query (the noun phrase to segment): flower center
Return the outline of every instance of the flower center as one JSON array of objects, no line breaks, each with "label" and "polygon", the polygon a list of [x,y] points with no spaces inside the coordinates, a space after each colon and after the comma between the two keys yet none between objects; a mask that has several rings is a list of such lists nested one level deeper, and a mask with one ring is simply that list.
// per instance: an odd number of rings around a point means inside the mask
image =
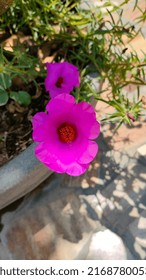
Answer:
[{"label": "flower center", "polygon": [[65,80],[61,77],[58,77],[56,84],[55,84],[57,88],[61,88],[61,86],[64,81]]},{"label": "flower center", "polygon": [[58,131],[59,137],[62,142],[66,143],[70,143],[74,141],[76,139],[77,133],[75,126],[71,124],[67,123],[63,123],[60,127],[59,125]]}]

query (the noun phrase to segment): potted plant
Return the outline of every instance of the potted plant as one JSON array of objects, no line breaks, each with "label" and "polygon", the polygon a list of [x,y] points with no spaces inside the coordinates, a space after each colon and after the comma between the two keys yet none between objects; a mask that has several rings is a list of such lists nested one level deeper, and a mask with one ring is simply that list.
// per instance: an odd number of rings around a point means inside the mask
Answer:
[{"label": "potted plant", "polygon": [[[123,24],[121,12],[116,23],[111,12],[114,12],[120,8],[115,5],[111,5],[111,11],[107,10],[103,12],[101,9],[84,11],[79,7],[77,1],[71,4],[64,5],[61,1],[54,7],[53,3],[49,5],[44,3],[34,5],[31,1],[26,2],[25,6],[19,1],[15,1],[14,5],[1,17],[1,24],[3,31],[3,38],[8,35],[10,37],[14,32],[16,45],[8,46],[4,39],[1,49],[0,79],[1,83],[0,90],[0,100],[1,108],[5,108],[10,114],[19,119],[18,112],[27,115],[27,120],[30,123],[34,114],[39,111],[45,111],[45,105],[50,101],[48,90],[50,89],[45,88],[44,82],[46,75],[46,62],[52,62],[60,63],[63,61],[67,61],[79,69],[80,77],[80,86],[72,90],[72,94],[77,102],[87,102],[92,103],[93,97],[96,102],[101,101],[106,103],[114,109],[114,112],[103,119],[117,123],[117,129],[123,124],[131,125],[140,115],[145,100],[140,97],[139,86],[145,84],[143,67],[145,64],[145,58],[139,59],[138,55],[132,51],[128,53],[128,44],[137,34],[133,25],[129,23]],[[2,208],[30,191],[37,186],[43,181],[53,172],[37,160],[34,154],[34,148],[35,144],[31,144],[24,152],[23,149],[33,141],[28,139],[26,145],[22,143],[22,149],[22,153],[0,168],[1,192],[0,207]],[[126,94],[126,86],[133,84],[137,86],[137,93],[135,98],[131,101]],[[104,88],[95,86],[94,80],[100,81],[100,86],[104,82],[108,85]],[[12,147],[15,143],[7,141],[7,147]],[[7,135],[13,134],[13,130],[4,134],[8,141]],[[31,136],[31,128],[28,135]],[[120,4],[121,9],[124,3]],[[136,1],[135,9],[138,4]],[[95,73],[95,79],[92,78]],[[32,103],[35,108],[32,109]],[[4,136],[1,141],[4,142]],[[142,15],[140,20],[143,21]],[[42,106],[40,109],[40,102]],[[20,124],[18,120],[19,128]]]}]

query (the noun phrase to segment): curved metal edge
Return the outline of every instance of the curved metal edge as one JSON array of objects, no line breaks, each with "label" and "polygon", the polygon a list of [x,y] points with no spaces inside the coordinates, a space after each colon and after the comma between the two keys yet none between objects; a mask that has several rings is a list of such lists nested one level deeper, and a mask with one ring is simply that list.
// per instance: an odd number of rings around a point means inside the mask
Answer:
[{"label": "curved metal edge", "polygon": [[35,143],[32,143],[26,150],[21,153],[15,158],[0,168],[0,209],[1,209],[7,206],[18,199],[22,197],[34,189],[38,186],[54,172],[50,170],[44,165],[38,161],[34,154],[34,149],[36,145]]}]

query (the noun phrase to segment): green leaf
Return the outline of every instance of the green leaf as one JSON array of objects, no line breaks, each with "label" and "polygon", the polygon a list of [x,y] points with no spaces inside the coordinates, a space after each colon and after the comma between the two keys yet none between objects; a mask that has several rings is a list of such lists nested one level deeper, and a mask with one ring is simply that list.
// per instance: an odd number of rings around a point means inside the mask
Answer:
[{"label": "green leaf", "polygon": [[1,73],[0,76],[0,85],[5,89],[9,88],[10,87],[12,82],[10,76],[9,75],[5,73]]},{"label": "green leaf", "polygon": [[28,106],[31,102],[31,96],[25,91],[19,91],[17,92],[11,92],[10,94],[10,98],[14,100],[21,105],[26,106]]},{"label": "green leaf", "polygon": [[0,89],[0,106],[1,106],[5,105],[8,101],[9,97],[7,92],[4,90]]}]

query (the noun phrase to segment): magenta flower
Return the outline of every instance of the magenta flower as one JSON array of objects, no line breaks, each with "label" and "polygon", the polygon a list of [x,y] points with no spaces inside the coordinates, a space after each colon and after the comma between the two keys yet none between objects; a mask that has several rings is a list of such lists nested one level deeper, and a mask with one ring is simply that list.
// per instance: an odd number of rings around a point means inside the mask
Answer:
[{"label": "magenta flower", "polygon": [[69,94],[73,89],[75,87],[79,87],[80,83],[79,76],[79,72],[77,67],[67,62],[64,62],[60,63],[48,63],[46,64],[47,68],[47,76],[45,80],[45,85],[46,91],[49,91],[51,98],[53,98],[59,94],[65,93]]},{"label": "magenta flower", "polygon": [[40,112],[36,114],[33,118],[33,141],[41,142],[36,146],[35,153],[38,159],[42,162],[49,168],[59,173],[66,173],[73,176],[78,176],[85,172],[88,167],[90,162],[94,159],[98,151],[98,147],[97,143],[92,140],[99,136],[100,130],[100,125],[96,119],[94,108],[90,104],[83,102],[76,104],[74,97],[68,94],[61,94],[54,98],[48,103],[46,108],[49,113]]}]

